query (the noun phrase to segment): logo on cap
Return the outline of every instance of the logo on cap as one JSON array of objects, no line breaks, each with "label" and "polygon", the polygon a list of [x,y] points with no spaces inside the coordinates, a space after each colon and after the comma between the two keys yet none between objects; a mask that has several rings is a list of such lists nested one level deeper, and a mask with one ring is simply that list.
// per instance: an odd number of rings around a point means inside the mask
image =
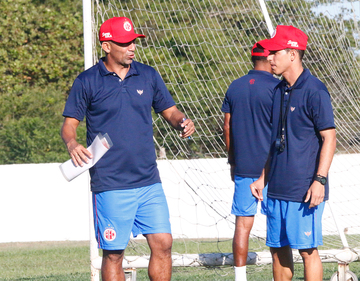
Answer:
[{"label": "logo on cap", "polygon": [[125,21],[123,26],[126,32],[127,31],[131,31],[132,27],[130,23],[131,22]]},{"label": "logo on cap", "polygon": [[111,38],[112,36],[110,32],[105,33],[104,31],[102,34],[103,39],[104,38]]},{"label": "logo on cap", "polygon": [[291,45],[291,47],[299,47],[298,42],[297,42],[290,40],[287,42],[287,45]]}]

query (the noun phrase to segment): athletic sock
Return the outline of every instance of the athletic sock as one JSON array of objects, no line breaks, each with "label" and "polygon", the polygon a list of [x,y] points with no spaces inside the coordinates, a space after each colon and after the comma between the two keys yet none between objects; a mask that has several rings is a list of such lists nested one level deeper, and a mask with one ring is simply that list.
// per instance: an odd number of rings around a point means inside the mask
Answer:
[{"label": "athletic sock", "polygon": [[234,267],[235,271],[235,281],[247,281],[246,276],[246,266],[242,266],[240,267]]}]

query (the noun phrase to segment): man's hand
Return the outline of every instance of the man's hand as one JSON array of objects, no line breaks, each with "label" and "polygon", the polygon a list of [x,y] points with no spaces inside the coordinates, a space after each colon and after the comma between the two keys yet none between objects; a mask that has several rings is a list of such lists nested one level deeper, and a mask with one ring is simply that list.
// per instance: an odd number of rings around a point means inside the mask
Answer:
[{"label": "man's hand", "polygon": [[319,205],[319,204],[323,202],[325,195],[325,187],[320,182],[316,181],[314,181],[308,190],[307,193],[304,203],[311,201],[310,202],[309,209]]},{"label": "man's hand", "polygon": [[175,105],[165,110],[164,110],[160,113],[165,120],[174,128],[177,130],[181,131],[180,136],[180,137],[184,138],[188,138],[189,137],[193,134],[195,130],[195,126],[192,120],[191,119],[187,119],[184,114],[177,109]]},{"label": "man's hand", "polygon": [[75,166],[81,166],[81,167],[85,164],[83,163],[88,163],[90,158],[92,158],[92,154],[84,147],[80,144],[75,141],[70,141],[67,145],[68,151]]},{"label": "man's hand", "polygon": [[183,138],[187,138],[191,136],[195,131],[195,126],[192,120],[190,119],[186,119],[184,118],[180,125],[183,129],[181,133],[180,132],[180,137]]},{"label": "man's hand", "polygon": [[92,159],[92,154],[85,148],[76,141],[76,130],[80,122],[80,121],[74,118],[66,117],[65,117],[63,125],[61,131],[61,136],[63,140],[66,145],[68,152],[75,166],[81,166],[81,168],[84,164],[89,162],[88,158]]},{"label": "man's hand", "polygon": [[255,181],[251,184],[250,183],[250,188],[253,195],[253,196],[257,198],[258,200],[263,201],[263,196],[262,192],[265,186],[264,184],[264,180],[260,177],[259,179]]}]

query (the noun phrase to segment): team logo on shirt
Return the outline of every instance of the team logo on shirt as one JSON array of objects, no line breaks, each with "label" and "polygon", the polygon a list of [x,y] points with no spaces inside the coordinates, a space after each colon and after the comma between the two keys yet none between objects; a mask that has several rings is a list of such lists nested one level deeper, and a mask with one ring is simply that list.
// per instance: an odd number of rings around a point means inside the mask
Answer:
[{"label": "team logo on shirt", "polygon": [[255,83],[255,79],[250,79],[249,83],[252,85]]},{"label": "team logo on shirt", "polygon": [[126,31],[131,31],[132,27],[130,22],[126,21],[125,21],[123,26]]},{"label": "team logo on shirt", "polygon": [[311,231],[307,231],[309,232],[304,232],[305,235],[309,237],[311,235]]},{"label": "team logo on shirt", "polygon": [[116,231],[112,228],[106,228],[104,232],[104,236],[105,240],[109,241],[113,241],[116,237]]},{"label": "team logo on shirt", "polygon": [[290,45],[292,47],[299,47],[298,42],[290,40],[287,42],[287,45]]},{"label": "team logo on shirt", "polygon": [[295,107],[290,107],[290,110],[293,112],[295,109]]},{"label": "team logo on shirt", "polygon": [[141,95],[143,94],[143,90],[137,90],[137,92],[140,96]]}]

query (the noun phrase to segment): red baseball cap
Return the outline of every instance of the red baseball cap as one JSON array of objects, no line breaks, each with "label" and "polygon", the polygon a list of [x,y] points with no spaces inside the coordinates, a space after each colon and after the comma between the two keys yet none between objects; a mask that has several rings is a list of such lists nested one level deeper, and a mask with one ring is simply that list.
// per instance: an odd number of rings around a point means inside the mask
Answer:
[{"label": "red baseball cap", "polygon": [[292,49],[305,50],[307,45],[308,36],[304,32],[299,29],[292,26],[278,25],[271,39],[266,39],[257,43],[262,47],[271,51],[276,51],[285,49],[289,48]]},{"label": "red baseball cap", "polygon": [[143,38],[146,36],[142,34],[135,34],[133,26],[131,20],[126,17],[114,17],[105,21],[101,26],[99,32],[99,38],[100,42],[105,41],[113,41],[119,43],[126,43],[130,42],[139,37]]},{"label": "red baseball cap", "polygon": [[263,40],[261,41],[260,41],[254,44],[254,46],[252,48],[251,52],[251,56],[266,57],[271,53],[268,50],[263,48],[259,43],[263,41],[265,40]]}]

